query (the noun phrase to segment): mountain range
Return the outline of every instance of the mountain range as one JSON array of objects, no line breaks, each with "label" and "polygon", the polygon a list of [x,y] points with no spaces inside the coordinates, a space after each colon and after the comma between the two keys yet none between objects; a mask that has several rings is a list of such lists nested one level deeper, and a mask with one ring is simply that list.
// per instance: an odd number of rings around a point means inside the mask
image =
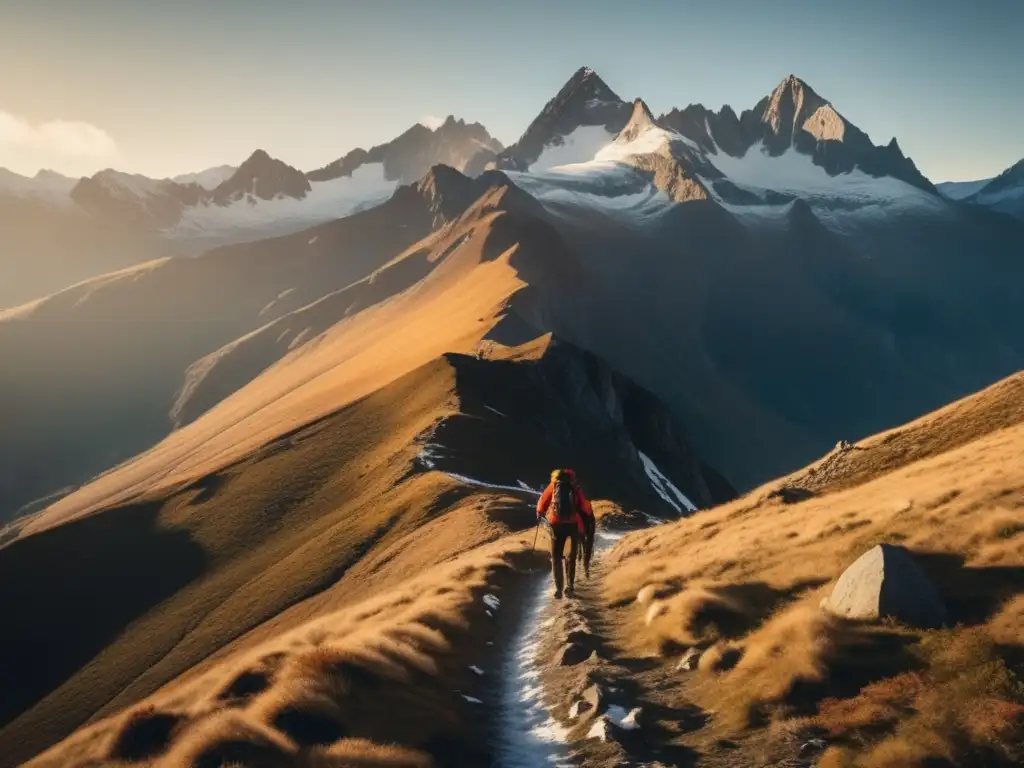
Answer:
[{"label": "mountain range", "polygon": [[[721,503],[811,461],[837,445],[901,424],[1024,368],[1024,220],[1000,204],[1022,187],[1015,169],[964,194],[928,180],[894,141],[878,146],[830,101],[792,75],[747,111],[692,105],[655,116],[642,99],[623,100],[590,68],[579,69],[508,148],[477,124],[450,118],[435,130],[417,125],[393,140],[305,173],[258,149],[242,163],[160,181],[107,170],[85,179],[0,177],[0,286],[0,421],[0,582],[33,585],[1,596],[2,656],[21,661],[0,713],[0,765],[16,764],[74,733],[73,754],[92,757],[108,716],[216,666],[210,659],[245,653],[312,620],[457,562],[470,581],[528,554],[466,561],[527,527],[520,519],[554,465],[576,465],[595,497],[655,523]],[[182,693],[167,706],[190,722],[235,700],[223,691],[200,701]],[[453,754],[479,746],[452,742],[445,729],[416,741]],[[428,628],[460,633],[435,615]],[[279,712],[244,713],[276,724]],[[53,754],[35,765],[61,765]]]},{"label": "mountain range", "polygon": [[[748,487],[816,454],[840,436],[873,431],[951,399],[1021,367],[1020,269],[1020,220],[942,196],[893,142],[880,148],[802,80],[789,76],[751,110],[712,112],[697,104],[655,118],[642,100],[622,101],[590,68],[579,69],[514,143],[503,150],[481,126],[450,118],[434,131],[419,124],[388,144],[352,154],[307,175],[258,150],[237,168],[223,167],[194,178],[155,181],[106,170],[71,186],[43,173],[30,187],[51,189],[44,205],[149,245],[136,252],[144,264],[76,285],[0,315],[0,347],[16,373],[2,381],[6,403],[37,393],[7,421],[5,513],[86,479],[199,416],[290,352],[308,358],[333,325],[411,287],[458,251],[433,246],[437,238],[468,238],[480,216],[498,217],[500,238],[522,260],[547,264],[543,276],[501,294],[529,336],[551,333],[599,355],[667,402],[706,458],[739,487]],[[202,217],[226,244],[187,260],[160,250]],[[90,373],[59,384],[57,370],[75,358]],[[550,286],[555,266],[573,279],[565,292]],[[325,185],[350,190],[320,206]],[[251,241],[256,230],[295,232]],[[997,179],[1007,189],[1015,176]]]}]

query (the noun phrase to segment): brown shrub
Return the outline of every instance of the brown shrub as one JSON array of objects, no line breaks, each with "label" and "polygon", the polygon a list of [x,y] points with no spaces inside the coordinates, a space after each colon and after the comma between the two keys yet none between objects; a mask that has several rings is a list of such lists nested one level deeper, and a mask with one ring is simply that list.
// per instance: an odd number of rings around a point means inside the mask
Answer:
[{"label": "brown shrub", "polygon": [[251,768],[280,768],[291,764],[296,752],[295,745],[282,735],[243,716],[240,712],[229,710],[216,714],[184,731],[167,756],[167,764],[173,766],[188,766],[192,768],[219,768],[226,764],[236,763]]},{"label": "brown shrub", "polygon": [[432,768],[433,762],[430,757],[420,752],[390,745],[379,744],[363,739],[345,739],[324,750],[316,750],[309,757],[307,765],[311,768]]}]

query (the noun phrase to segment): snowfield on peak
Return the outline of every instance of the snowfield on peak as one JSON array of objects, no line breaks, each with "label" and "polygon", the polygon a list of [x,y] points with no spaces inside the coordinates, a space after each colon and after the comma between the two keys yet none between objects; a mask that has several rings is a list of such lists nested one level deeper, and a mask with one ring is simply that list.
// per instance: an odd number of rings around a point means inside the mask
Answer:
[{"label": "snowfield on peak", "polygon": [[601,125],[595,126],[579,126],[571,133],[563,137],[561,144],[548,143],[536,161],[528,167],[530,172],[541,172],[569,165],[586,162],[594,158],[596,154],[615,140],[616,136]]},{"label": "snowfield on peak", "polygon": [[237,233],[245,235],[284,234],[323,222],[343,217],[382,202],[391,196],[399,182],[386,179],[382,162],[362,165],[350,175],[311,184],[311,191],[302,199],[280,196],[271,200],[265,200],[249,197],[225,206],[207,203],[187,209],[178,223],[163,232],[170,238],[218,239]]},{"label": "snowfield on peak", "polygon": [[804,199],[813,207],[819,202],[842,203],[844,209],[854,209],[897,205],[928,209],[939,213],[948,208],[941,198],[892,177],[873,177],[857,169],[837,176],[832,176],[820,166],[815,165],[811,156],[790,149],[778,156],[770,156],[759,142],[751,147],[744,156],[737,158],[722,152],[708,157],[711,163],[737,186],[753,191],[773,191],[788,194]]}]

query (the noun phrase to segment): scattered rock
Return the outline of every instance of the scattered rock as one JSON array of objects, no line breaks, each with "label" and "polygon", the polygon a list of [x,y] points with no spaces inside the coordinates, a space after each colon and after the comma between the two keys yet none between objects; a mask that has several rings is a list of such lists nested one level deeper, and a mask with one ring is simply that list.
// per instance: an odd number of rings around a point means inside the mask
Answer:
[{"label": "scattered rock", "polygon": [[557,656],[558,664],[562,666],[573,666],[582,662],[588,658],[587,649],[577,643],[567,642],[561,648]]},{"label": "scattered rock", "polygon": [[622,719],[618,725],[625,730],[634,730],[641,727],[642,708],[638,707],[633,709]]},{"label": "scattered rock", "polygon": [[570,707],[568,713],[568,717],[573,720],[577,719],[581,713],[582,705],[583,707],[584,701],[578,700],[573,703]]},{"label": "scattered rock", "polygon": [[837,581],[830,596],[823,601],[822,608],[835,615],[857,620],[876,620],[882,617],[891,617],[912,626],[930,628],[945,625],[947,618],[946,609],[934,586],[916,563],[908,549],[890,544],[880,544],[862,555],[846,569]]},{"label": "scattered rock", "polygon": [[595,684],[586,689],[583,695],[583,702],[587,705],[588,709],[599,713],[603,711],[603,707],[605,702],[603,691],[599,686]]},{"label": "scattered rock", "polygon": [[607,742],[610,736],[610,726],[606,717],[601,717],[595,721],[589,732],[587,734],[587,738],[596,738],[603,742]]},{"label": "scattered rock", "polygon": [[623,730],[637,730],[640,726],[640,720],[642,712],[641,708],[637,707],[627,711],[624,707],[617,705],[611,705],[603,718],[612,725]]},{"label": "scattered rock", "polygon": [[815,738],[806,742],[800,747],[799,754],[800,757],[805,757],[815,752],[821,751],[827,748],[828,744],[825,740]]},{"label": "scattered rock", "polygon": [[666,583],[655,583],[646,585],[638,591],[636,599],[637,604],[645,605],[655,600],[659,600],[678,592],[678,588]]},{"label": "scattered rock", "polygon": [[678,670],[691,671],[697,669],[702,653],[699,649],[691,647],[685,653],[680,660],[676,668]]},{"label": "scattered rock", "polygon": [[649,605],[645,615],[645,624],[649,626],[656,618],[666,613],[669,607],[662,601],[656,600]]}]

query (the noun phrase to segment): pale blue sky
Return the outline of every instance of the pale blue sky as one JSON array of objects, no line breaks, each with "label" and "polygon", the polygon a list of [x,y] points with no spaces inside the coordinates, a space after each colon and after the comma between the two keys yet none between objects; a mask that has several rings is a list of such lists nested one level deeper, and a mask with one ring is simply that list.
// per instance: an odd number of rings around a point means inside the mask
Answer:
[{"label": "pale blue sky", "polygon": [[656,113],[693,102],[747,109],[791,72],[803,78],[879,144],[895,135],[906,153],[935,181],[988,177],[1024,157],[1024,6],[1020,0],[779,1],[741,0],[666,1],[487,0],[247,1],[0,0],[0,165],[27,174],[45,166],[77,176],[108,166],[151,175],[169,175],[242,160],[257,146],[304,170],[319,166],[354,148],[387,141],[424,116],[452,114],[481,122],[504,143],[512,142],[578,66],[592,66],[622,98],[643,97]]}]

